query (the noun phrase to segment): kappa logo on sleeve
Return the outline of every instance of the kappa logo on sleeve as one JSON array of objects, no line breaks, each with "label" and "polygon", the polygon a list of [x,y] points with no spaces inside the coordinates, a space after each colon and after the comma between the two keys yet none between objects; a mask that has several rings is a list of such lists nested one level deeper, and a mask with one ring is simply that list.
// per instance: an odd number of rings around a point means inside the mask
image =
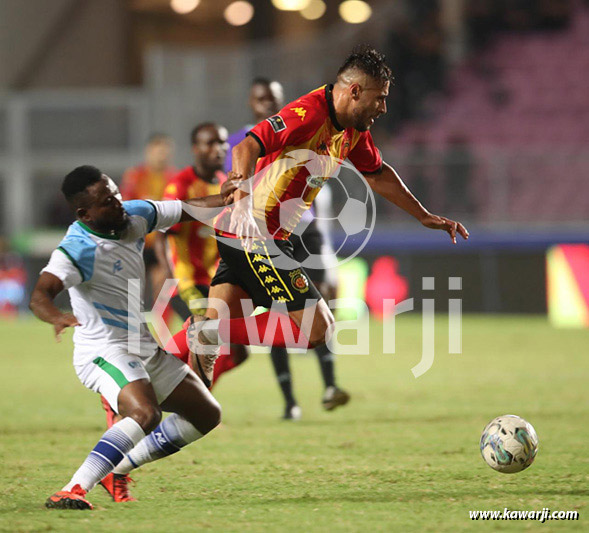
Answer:
[{"label": "kappa logo on sleeve", "polygon": [[267,119],[267,120],[271,125],[274,132],[277,133],[286,129],[287,128],[286,124],[283,119],[280,115],[276,115]]}]

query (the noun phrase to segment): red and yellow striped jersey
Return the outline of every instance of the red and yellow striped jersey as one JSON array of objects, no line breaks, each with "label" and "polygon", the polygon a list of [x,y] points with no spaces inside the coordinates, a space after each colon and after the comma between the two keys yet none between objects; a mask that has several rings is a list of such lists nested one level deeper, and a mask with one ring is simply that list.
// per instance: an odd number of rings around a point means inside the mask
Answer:
[{"label": "red and yellow striped jersey", "polygon": [[[218,257],[218,252],[213,230],[209,226],[197,221],[185,223],[179,223],[168,230],[169,255],[173,266],[173,273],[175,278],[179,279],[179,292],[196,285],[209,285],[216,268]],[[220,184],[226,177],[219,172],[214,182],[209,183],[197,175],[193,167],[187,167],[171,179],[164,192],[164,199],[178,199],[183,200],[210,195],[219,194],[220,190]]]},{"label": "red and yellow striped jersey", "polygon": [[[287,105],[277,114],[256,125],[249,133],[260,145],[261,153],[256,165],[256,173],[253,184],[253,214],[259,225],[276,239],[282,240],[287,239],[305,211],[309,208],[324,183],[337,169],[347,157],[361,173],[377,172],[382,166],[382,158],[369,132],[361,132],[351,128],[342,128],[337,121],[332,95],[333,85],[326,85],[315,90]],[[295,150],[308,150],[325,157],[311,163],[300,164]],[[222,235],[229,236],[229,208],[218,218],[217,229]]]}]

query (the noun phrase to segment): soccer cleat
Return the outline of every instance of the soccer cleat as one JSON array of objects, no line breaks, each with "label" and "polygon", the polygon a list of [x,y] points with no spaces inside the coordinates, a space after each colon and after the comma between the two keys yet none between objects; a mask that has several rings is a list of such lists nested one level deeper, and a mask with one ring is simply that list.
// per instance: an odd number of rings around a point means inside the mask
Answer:
[{"label": "soccer cleat", "polygon": [[85,499],[86,491],[84,491],[78,483],[69,491],[62,490],[56,493],[51,496],[46,500],[45,504],[46,508],[57,509],[93,510],[92,504]]},{"label": "soccer cleat", "polygon": [[134,481],[126,474],[115,474],[111,473],[99,482],[110,495],[114,502],[129,502],[136,501],[129,492],[129,483]]},{"label": "soccer cleat", "polygon": [[184,325],[187,329],[188,346],[190,351],[190,366],[200,377],[207,388],[211,388],[213,379],[215,362],[219,356],[219,351],[218,346],[219,340],[214,329],[204,327],[207,322],[214,323],[219,321],[210,321],[207,317],[193,315],[186,321]]},{"label": "soccer cleat", "polygon": [[342,406],[348,403],[350,399],[350,395],[345,391],[334,386],[331,386],[326,388],[322,401],[323,408],[328,411],[331,411],[340,406]]},{"label": "soccer cleat", "polygon": [[295,404],[296,405],[286,406],[284,414],[282,418],[284,420],[290,420],[297,421],[301,419],[302,415],[302,411],[299,406]]}]

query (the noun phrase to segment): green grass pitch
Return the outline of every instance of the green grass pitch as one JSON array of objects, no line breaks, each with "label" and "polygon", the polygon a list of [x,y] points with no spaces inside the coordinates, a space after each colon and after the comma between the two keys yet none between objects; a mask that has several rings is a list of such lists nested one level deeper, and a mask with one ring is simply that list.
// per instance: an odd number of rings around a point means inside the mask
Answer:
[{"label": "green grass pitch", "polygon": [[[416,380],[410,370],[421,358],[420,316],[398,317],[396,355],[381,355],[382,326],[373,322],[371,356],[339,356],[337,370],[340,384],[353,393],[351,404],[330,414],[320,409],[321,386],[316,357],[292,356],[291,365],[304,419],[296,424],[279,421],[282,405],[268,356],[255,353],[244,366],[224,376],[214,391],[224,409],[224,424],[204,439],[172,457],[134,472],[136,504],[112,504],[100,486],[88,495],[96,509],[92,512],[44,510],[43,501],[68,480],[102,433],[104,421],[98,398],[78,382],[71,363],[71,334],[60,344],[54,343],[51,328],[32,319],[0,323],[1,352],[0,457],[1,478],[0,521],[1,531],[111,531],[372,531],[424,532],[498,530],[555,531],[589,530],[589,385],[589,331],[554,330],[543,317],[465,316],[463,323],[463,355],[448,355],[447,318],[436,318],[436,359],[432,370]],[[523,416],[536,427],[541,447],[535,463],[523,473],[508,476],[494,472],[481,460],[477,441],[488,420],[507,412]],[[502,510],[506,507],[513,510],[579,510],[579,522],[472,522],[468,510]]]}]

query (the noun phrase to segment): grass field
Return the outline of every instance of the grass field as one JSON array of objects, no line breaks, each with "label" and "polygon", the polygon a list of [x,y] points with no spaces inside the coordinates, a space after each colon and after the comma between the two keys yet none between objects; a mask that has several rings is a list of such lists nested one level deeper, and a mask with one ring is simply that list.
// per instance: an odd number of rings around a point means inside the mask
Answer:
[{"label": "grass field", "polygon": [[[315,357],[293,356],[291,364],[304,419],[296,424],[279,421],[282,406],[268,357],[254,354],[243,367],[223,377],[215,392],[224,409],[224,424],[203,440],[171,458],[147,466],[134,473],[136,504],[113,504],[99,486],[89,496],[96,509],[92,512],[47,511],[43,506],[44,499],[66,482],[102,433],[104,421],[98,396],[84,389],[75,376],[71,362],[71,339],[55,345],[50,328],[31,319],[0,323],[2,382],[0,440],[1,479],[0,524],[1,531],[180,531],[207,529],[217,531],[444,531],[507,530],[556,531],[589,530],[589,426],[589,331],[553,330],[544,318],[470,316],[463,319],[463,355],[447,355],[446,319],[437,317],[437,345],[435,367],[417,380],[409,370],[420,360],[420,316],[401,316],[397,323],[397,355],[384,357],[381,352],[382,325],[372,324],[372,356],[340,356],[337,369],[340,383],[354,394],[350,405],[330,414],[320,410],[320,379]],[[492,471],[480,458],[478,443],[481,431],[490,418],[509,412],[523,416],[536,427],[541,447],[535,463],[523,473],[507,476]],[[468,510],[502,510],[506,507],[513,510],[579,510],[579,522],[472,522]]]}]

